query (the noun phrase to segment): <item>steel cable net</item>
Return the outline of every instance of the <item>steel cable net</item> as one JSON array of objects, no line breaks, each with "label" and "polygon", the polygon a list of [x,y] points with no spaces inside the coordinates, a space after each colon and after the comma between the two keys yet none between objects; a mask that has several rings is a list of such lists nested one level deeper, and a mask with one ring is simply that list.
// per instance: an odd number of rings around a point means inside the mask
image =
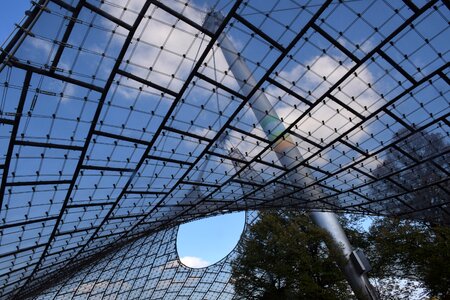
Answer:
[{"label": "steel cable net", "polygon": [[[61,283],[50,290],[68,291],[70,284],[84,283],[107,269],[107,260],[127,262],[127,248],[164,269],[174,259],[170,251],[153,245],[168,245],[174,226],[200,217],[234,211],[289,207],[419,219],[450,225],[449,169],[449,3],[445,1],[223,1],[152,1],[40,0],[34,4],[0,52],[0,175],[0,294],[3,299],[32,297],[57,282]],[[156,291],[161,284],[168,290],[181,286],[178,295],[195,298],[195,288],[186,284],[189,277],[172,277],[154,267],[149,274],[132,264],[116,262],[109,273],[133,274],[114,281],[114,296],[134,298]],[[221,14],[213,31],[203,25],[212,12]],[[250,75],[245,78],[232,72],[234,64],[246,64]],[[217,288],[211,299],[230,293],[223,288]],[[271,108],[258,111],[264,97]],[[110,283],[99,280],[95,288],[102,289]],[[230,283],[218,275],[210,282]],[[171,256],[171,260],[158,263],[158,258]],[[68,283],[68,276],[81,269]]]}]

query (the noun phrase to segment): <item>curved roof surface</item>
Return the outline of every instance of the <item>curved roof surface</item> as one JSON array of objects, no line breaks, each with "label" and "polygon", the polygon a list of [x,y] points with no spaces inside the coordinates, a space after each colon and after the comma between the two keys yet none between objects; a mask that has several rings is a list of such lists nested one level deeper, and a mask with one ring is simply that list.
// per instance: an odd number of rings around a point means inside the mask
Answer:
[{"label": "curved roof surface", "polygon": [[[450,224],[449,171],[449,5],[447,1],[256,1],[156,1],[40,0],[27,12],[28,16],[0,52],[0,175],[0,294],[3,298],[22,297],[83,263],[92,263],[106,252],[135,239],[198,217],[238,210],[284,207],[328,210],[423,219]],[[203,26],[211,11],[222,13],[215,27]],[[251,76],[243,76],[235,70],[240,63],[245,63]],[[261,111],[262,96],[272,107]],[[270,125],[257,116],[273,116]]]}]

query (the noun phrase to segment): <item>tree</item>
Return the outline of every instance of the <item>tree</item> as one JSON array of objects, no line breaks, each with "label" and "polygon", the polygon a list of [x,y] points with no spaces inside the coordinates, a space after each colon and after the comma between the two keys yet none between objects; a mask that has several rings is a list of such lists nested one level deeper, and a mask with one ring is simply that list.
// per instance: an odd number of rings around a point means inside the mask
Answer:
[{"label": "tree", "polygon": [[[442,208],[441,214],[431,213],[440,211],[436,207],[450,203],[449,193],[450,189],[449,180],[442,180],[447,177],[449,166],[448,154],[439,155],[447,152],[449,147],[444,136],[437,133],[420,132],[410,136],[397,145],[397,149],[386,152],[385,161],[374,170],[375,176],[387,176],[395,173],[387,180],[382,180],[373,187],[372,193],[382,198],[390,195],[393,200],[398,194],[405,203],[422,210],[415,214],[405,215],[405,217],[422,218],[422,221],[396,218],[380,218],[371,225],[367,240],[369,245],[366,250],[374,268],[373,275],[379,278],[406,278],[416,281],[421,281],[429,291],[431,296],[438,297],[442,299],[450,299],[450,237],[449,218]],[[398,202],[387,202],[384,208],[393,212],[397,211]],[[404,137],[408,133],[405,129],[395,133],[395,137]],[[412,164],[421,161],[425,161],[410,169]],[[431,157],[437,157],[431,161],[426,159]],[[433,206],[433,210],[426,209]],[[410,192],[405,195],[405,190]]]},{"label": "tree", "polygon": [[[413,289],[420,290],[424,286],[433,299],[450,299],[450,219],[444,207],[450,202],[449,195],[450,188],[448,179],[449,161],[447,137],[437,133],[417,133],[405,138],[408,132],[402,129],[394,135],[403,140],[387,151],[383,161],[373,172],[376,177],[383,178],[372,185],[372,194],[377,196],[384,209],[394,215],[410,210],[399,209],[401,203],[405,203],[419,210],[417,214],[406,214],[400,218],[378,218],[371,224],[369,232],[354,227],[355,221],[350,216],[343,216],[341,221],[353,245],[364,249],[374,270],[369,275],[380,283],[379,290],[385,299],[409,299]],[[258,221],[248,229],[243,240],[238,247],[239,254],[232,266],[232,274],[234,279],[236,294],[245,299],[351,299],[351,292],[336,263],[343,258],[328,249],[325,244],[329,236],[310,222],[307,216],[299,212],[262,212]]]},{"label": "tree", "polygon": [[[383,179],[376,182],[372,187],[372,194],[381,199],[389,199],[382,202],[386,209],[394,212],[398,211],[399,203],[398,199],[418,210],[416,214],[410,212],[409,218],[421,218],[433,222],[450,224],[449,212],[445,213],[437,207],[446,205],[450,203],[450,183],[447,179],[450,166],[450,159],[448,138],[439,133],[418,132],[407,137],[408,131],[403,129],[394,134],[394,139],[403,138],[399,143],[385,151],[384,161],[372,172],[374,176]],[[403,212],[408,212],[409,208],[403,206]],[[428,210],[431,206],[435,209]]]},{"label": "tree", "polygon": [[442,299],[450,299],[450,228],[436,225],[432,227],[425,222],[387,218],[381,218],[371,225],[368,237],[370,248],[366,250],[374,268],[372,276],[380,278],[387,278],[391,277],[408,279],[414,282],[422,282],[431,295]]},{"label": "tree", "polygon": [[312,223],[307,215],[300,212],[287,211],[283,212],[261,212],[258,220],[247,230],[243,240],[238,247],[239,254],[232,265],[232,275],[234,280],[236,294],[244,299],[352,299],[349,287],[337,265],[336,261],[342,259],[338,254],[327,248],[324,241],[330,238],[324,231]]},{"label": "tree", "polygon": [[371,278],[371,281],[374,287],[377,291],[381,299],[386,300],[400,300],[423,299],[430,299],[426,297],[428,293],[422,282],[415,280],[406,279],[395,277],[387,277],[383,278]]}]

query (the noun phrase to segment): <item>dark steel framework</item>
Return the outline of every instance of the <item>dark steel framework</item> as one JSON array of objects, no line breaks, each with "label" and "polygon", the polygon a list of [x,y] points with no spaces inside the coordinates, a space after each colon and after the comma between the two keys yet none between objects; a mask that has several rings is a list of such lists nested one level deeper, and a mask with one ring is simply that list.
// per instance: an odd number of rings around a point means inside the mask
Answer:
[{"label": "dark steel framework", "polygon": [[[34,299],[59,299],[90,298],[113,299],[123,298],[142,299],[216,299],[227,300],[236,299],[231,274],[231,265],[239,250],[236,246],[225,258],[210,266],[202,268],[191,268],[184,265],[179,259],[176,247],[177,227],[173,227],[169,229],[162,230],[132,242],[100,259],[93,264],[87,266],[74,275],[69,277],[34,297]],[[251,224],[257,217],[257,212],[248,212],[246,218],[246,226]]]},{"label": "dark steel framework", "polygon": [[[276,1],[261,4],[256,1],[218,1],[207,5],[194,1],[127,1],[127,5],[95,0],[39,0],[0,53],[1,126],[0,247],[0,295],[5,298],[32,296],[85,265],[91,265],[104,255],[160,231],[200,217],[233,211],[288,207],[422,219],[445,224],[450,224],[449,151],[449,7],[449,1],[371,1]],[[216,42],[222,31],[237,40],[240,56],[248,63],[258,81],[250,93],[244,96],[236,83],[246,78],[234,78],[220,59],[220,46]],[[266,93],[283,119],[285,130],[269,141],[249,111],[258,90]],[[271,148],[287,136],[294,140],[305,158],[294,165],[281,165]],[[421,137],[437,137],[442,146],[430,145],[429,155],[419,156],[408,145]],[[211,10],[221,11],[225,18],[215,33],[202,28],[202,19]],[[388,165],[384,174],[373,172],[390,151],[396,154],[402,166]],[[294,185],[288,178],[294,171],[314,179],[309,186]],[[442,197],[417,201],[413,194],[437,191]],[[434,175],[427,178],[416,178],[426,167]],[[395,187],[392,191],[378,190],[387,183]],[[240,150],[244,159],[229,154]],[[247,174],[258,172],[258,179]]]}]

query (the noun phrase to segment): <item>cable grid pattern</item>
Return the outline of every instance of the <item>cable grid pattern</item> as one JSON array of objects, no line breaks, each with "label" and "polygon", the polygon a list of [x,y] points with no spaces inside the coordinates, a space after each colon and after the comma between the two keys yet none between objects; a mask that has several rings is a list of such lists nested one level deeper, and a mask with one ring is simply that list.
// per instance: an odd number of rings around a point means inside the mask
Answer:
[{"label": "cable grid pattern", "polygon": [[[0,50],[0,177],[0,295],[2,299],[34,297],[44,290],[43,298],[70,293],[111,296],[156,298],[183,297],[193,299],[233,298],[228,266],[233,254],[218,264],[198,271],[180,266],[174,248],[176,225],[202,217],[235,211],[290,207],[420,219],[450,225],[449,150],[449,1],[301,1],[291,0],[263,1],[63,0],[39,0],[34,3],[23,21]],[[262,92],[273,106],[260,115],[280,116],[267,133],[254,113]],[[225,58],[227,50],[248,66],[252,78],[238,78]],[[283,164],[273,150],[285,142],[295,146],[300,153],[284,152],[293,164]],[[214,32],[202,24],[213,10],[224,16]],[[219,43],[226,34],[237,49],[228,49]],[[440,197],[427,197],[431,191]],[[396,161],[386,159],[394,153]]]}]

